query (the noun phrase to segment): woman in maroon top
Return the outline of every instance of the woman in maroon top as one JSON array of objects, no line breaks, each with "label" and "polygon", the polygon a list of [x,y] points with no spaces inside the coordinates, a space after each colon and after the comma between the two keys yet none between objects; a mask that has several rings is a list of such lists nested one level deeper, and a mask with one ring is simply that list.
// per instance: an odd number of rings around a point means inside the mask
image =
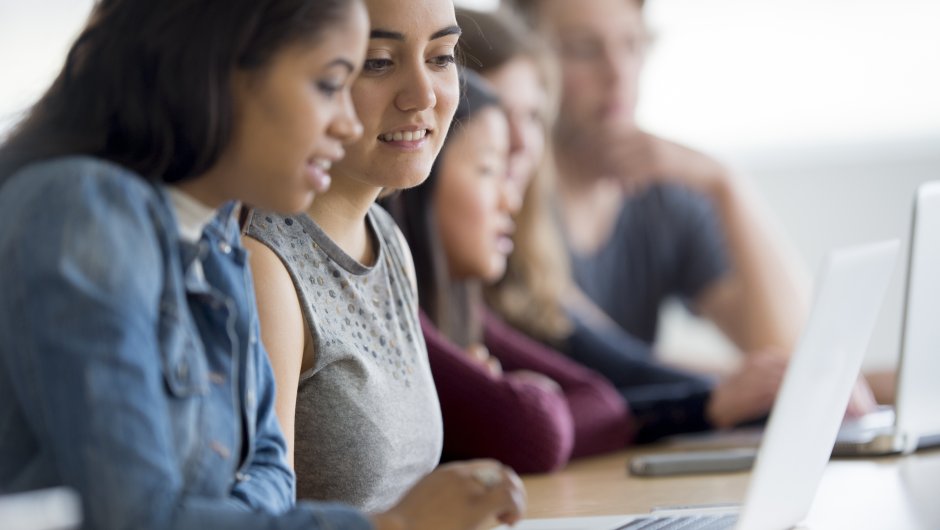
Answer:
[{"label": "woman in maroon top", "polygon": [[444,457],[451,459],[474,457],[493,457],[521,472],[546,472],[563,466],[570,458],[624,448],[631,440],[634,431],[628,408],[618,391],[604,378],[513,329],[485,310],[479,294],[483,283],[497,281],[505,271],[507,257],[512,250],[513,215],[518,207],[506,169],[509,142],[508,121],[494,94],[477,75],[466,71],[462,97],[448,138],[427,183],[391,198],[386,203],[399,223],[414,254],[424,333],[444,419]]}]

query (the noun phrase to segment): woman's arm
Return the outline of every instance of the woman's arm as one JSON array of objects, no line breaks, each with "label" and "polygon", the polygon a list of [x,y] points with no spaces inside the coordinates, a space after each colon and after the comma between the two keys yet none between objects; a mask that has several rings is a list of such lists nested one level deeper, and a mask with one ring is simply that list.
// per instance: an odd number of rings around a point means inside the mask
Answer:
[{"label": "woman's arm", "polygon": [[[157,335],[165,259],[152,216],[156,207],[149,186],[124,175],[109,178],[89,171],[47,179],[42,175],[29,175],[30,183],[6,182],[0,202],[7,221],[15,221],[0,236],[0,281],[5,288],[0,300],[0,357],[17,397],[15,406],[28,425],[28,431],[17,434],[49,455],[42,464],[56,483],[73,488],[81,495],[86,528],[139,528],[197,530],[208,528],[324,528],[327,522],[349,521],[351,528],[369,528],[366,519],[349,508],[304,508],[275,516],[276,508],[249,511],[231,495],[203,496],[189,494],[172,422],[185,420],[171,415],[170,400],[203,399],[203,395],[169,397],[168,377],[179,377],[177,391],[185,393],[188,370],[165,371]],[[283,496],[291,492],[280,480],[269,486]],[[198,438],[204,426],[195,421],[189,434]]]},{"label": "woman's arm", "polygon": [[581,366],[553,350],[515,330],[487,311],[484,318],[485,342],[491,353],[500,359],[506,372],[524,370],[539,373],[555,381],[560,386],[574,421],[574,444],[572,456],[576,457],[616,450],[625,447],[632,439],[635,428],[628,407],[613,385],[598,373]]},{"label": "woman's arm", "polygon": [[294,456],[293,450],[294,442],[296,401],[300,376],[304,367],[305,338],[306,334],[302,312],[294,284],[285,266],[272,250],[257,240],[250,237],[244,237],[243,243],[250,254],[249,261],[254,280],[262,343],[268,355],[273,372],[276,390],[274,402],[274,408],[287,442],[287,457],[289,465],[293,468]]},{"label": "woman's arm", "polygon": [[452,458],[492,458],[500,461],[521,473],[544,472],[559,468],[567,462],[572,448],[574,434],[572,419],[565,397],[556,391],[522,377],[495,374],[487,365],[472,357],[437,331],[429,319],[422,315],[422,328],[428,348],[429,360],[440,400],[444,424],[445,440],[445,456]]},{"label": "woman's arm", "polygon": [[706,406],[711,396],[714,383],[704,377],[660,364],[654,358],[649,346],[615,326],[600,326],[574,314],[572,331],[562,346],[563,351],[573,360],[600,373],[614,384],[622,397],[626,400],[637,423],[636,442],[646,443],[671,434],[706,430],[713,427],[707,416]]}]

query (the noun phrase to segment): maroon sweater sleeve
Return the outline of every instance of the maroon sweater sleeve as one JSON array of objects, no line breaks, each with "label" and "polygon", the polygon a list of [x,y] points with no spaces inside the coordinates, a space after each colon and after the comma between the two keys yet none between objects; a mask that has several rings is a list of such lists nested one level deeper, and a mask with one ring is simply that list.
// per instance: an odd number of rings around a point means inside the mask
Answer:
[{"label": "maroon sweater sleeve", "polygon": [[569,460],[574,440],[573,420],[564,395],[511,376],[494,376],[480,363],[472,359],[438,331],[430,320],[422,312],[421,323],[427,345],[430,364],[440,400],[444,427],[444,459],[493,458],[521,473],[547,472],[561,467]]},{"label": "maroon sweater sleeve", "polygon": [[635,426],[626,402],[614,386],[602,376],[516,330],[487,311],[484,318],[485,344],[491,354],[499,359],[505,371],[526,370],[540,373],[556,381],[562,389],[574,421],[575,440],[571,458],[612,451],[623,448],[631,442],[635,433]]}]

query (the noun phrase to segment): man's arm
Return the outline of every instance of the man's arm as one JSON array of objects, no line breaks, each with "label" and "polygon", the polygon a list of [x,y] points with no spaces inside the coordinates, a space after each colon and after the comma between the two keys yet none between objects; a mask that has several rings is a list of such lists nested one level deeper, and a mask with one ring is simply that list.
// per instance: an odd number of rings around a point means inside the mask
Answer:
[{"label": "man's arm", "polygon": [[711,200],[721,224],[731,266],[728,274],[705,288],[693,302],[699,312],[714,322],[743,352],[778,352],[788,356],[794,347],[807,314],[807,288],[805,278],[777,235],[771,227],[759,198],[747,188],[746,184],[725,173],[716,176],[706,188],[706,196]]}]

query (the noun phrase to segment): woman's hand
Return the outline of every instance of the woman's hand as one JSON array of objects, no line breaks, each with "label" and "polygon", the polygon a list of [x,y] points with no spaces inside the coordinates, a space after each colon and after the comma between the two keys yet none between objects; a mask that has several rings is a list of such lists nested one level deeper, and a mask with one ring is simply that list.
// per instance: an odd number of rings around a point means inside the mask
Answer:
[{"label": "woman's hand", "polygon": [[415,485],[395,506],[383,513],[373,516],[372,520],[377,530],[474,530],[495,517],[501,523],[512,525],[521,519],[525,509],[526,499],[523,486],[518,476],[510,469],[493,460],[478,460],[442,465]]},{"label": "woman's hand", "polygon": [[516,370],[508,373],[515,379],[524,381],[528,383],[539,387],[546,391],[553,393],[562,393],[563,391],[561,387],[557,382],[545,375],[540,373],[527,370]]},{"label": "woman's hand", "polygon": [[491,375],[497,378],[501,376],[503,372],[499,360],[491,355],[485,345],[478,343],[474,343],[467,347],[466,352],[469,357],[484,366]]}]

